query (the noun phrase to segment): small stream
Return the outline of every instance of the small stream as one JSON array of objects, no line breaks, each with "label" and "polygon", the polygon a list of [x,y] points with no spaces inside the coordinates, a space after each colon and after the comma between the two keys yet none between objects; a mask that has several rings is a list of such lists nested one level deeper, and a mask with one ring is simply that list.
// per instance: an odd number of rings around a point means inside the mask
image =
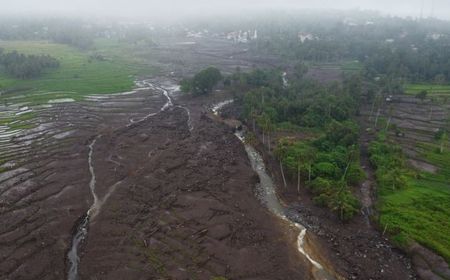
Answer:
[{"label": "small stream", "polygon": [[281,203],[277,195],[275,185],[272,179],[268,174],[262,157],[252,146],[245,143],[245,139],[242,131],[235,132],[235,134],[244,144],[247,154],[253,169],[258,175],[260,182],[256,188],[256,195],[261,202],[277,217],[287,222],[292,226],[298,229],[300,232],[297,239],[297,249],[312,265],[312,274],[316,280],[327,280],[336,279],[316,260],[308,253],[305,244],[305,237],[308,230],[302,225],[289,219],[286,214],[286,208]]},{"label": "small stream", "polygon": [[89,146],[89,153],[88,158],[89,170],[91,175],[91,179],[89,185],[93,199],[93,203],[79,224],[73,237],[72,242],[71,248],[67,256],[69,261],[68,280],[75,280],[79,279],[78,270],[79,259],[78,252],[79,246],[82,241],[86,238],[88,231],[89,222],[90,218],[94,215],[98,208],[98,198],[95,192],[96,178],[92,160],[95,143],[102,136],[100,135],[93,140]]},{"label": "small stream", "polygon": [[[79,280],[79,275],[78,268],[80,259],[78,253],[80,244],[85,240],[88,234],[89,221],[94,218],[100,209],[100,208],[108,198],[114,190],[122,181],[120,181],[113,185],[110,190],[101,201],[99,199],[95,191],[96,183],[96,178],[93,163],[93,154],[95,145],[97,141],[101,136],[100,134],[90,143],[89,148],[88,161],[91,178],[89,186],[93,199],[93,203],[85,215],[81,219],[72,238],[71,248],[67,255],[69,263],[69,267],[67,279],[70,280]],[[166,110],[174,105],[169,93],[165,88],[155,86],[147,81],[143,81],[141,86],[148,86],[143,89],[156,89],[162,91],[162,93],[167,99],[167,101],[158,112],[149,114],[137,121],[131,120],[127,127],[131,126],[134,123],[142,122],[155,115]],[[188,108],[181,106],[177,106],[186,110],[188,116],[188,120],[187,124],[190,131],[193,129],[190,118],[190,113]]]},{"label": "small stream", "polygon": [[[260,180],[260,181],[256,188],[256,196],[274,215],[290,224],[292,226],[298,229],[300,232],[297,239],[297,248],[300,254],[304,256],[309,261],[312,266],[311,272],[315,280],[335,280],[336,278],[329,272],[316,260],[308,253],[305,244],[305,239],[307,232],[306,227],[294,221],[290,220],[286,214],[286,208],[281,203],[277,195],[275,184],[273,180],[266,171],[265,163],[260,153],[250,145],[245,143],[244,132],[238,130],[235,135],[244,145],[244,146],[253,169],[257,174]],[[212,107],[213,114],[217,115],[221,108],[233,102],[233,100],[228,100],[217,104]]]},{"label": "small stream", "polygon": [[286,89],[289,85],[287,78],[287,72],[283,72],[282,75],[282,80],[284,89],[285,87]]},{"label": "small stream", "polygon": [[161,93],[166,97],[167,101],[161,108],[158,112],[154,113],[150,113],[144,117],[136,121],[132,119],[130,121],[127,127],[130,127],[132,124],[137,123],[143,122],[149,118],[154,116],[161,112],[162,112],[169,108],[173,106],[173,102],[168,91],[164,88],[156,86],[153,84],[149,82],[145,81],[141,82],[148,86],[146,88],[159,90],[163,92]]}]

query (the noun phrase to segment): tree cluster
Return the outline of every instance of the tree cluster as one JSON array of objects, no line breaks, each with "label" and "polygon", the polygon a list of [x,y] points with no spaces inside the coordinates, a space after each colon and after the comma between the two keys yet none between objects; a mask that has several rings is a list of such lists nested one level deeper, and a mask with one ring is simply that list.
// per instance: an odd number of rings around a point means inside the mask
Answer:
[{"label": "tree cluster", "polygon": [[4,69],[5,72],[14,77],[20,79],[27,79],[36,77],[42,74],[45,70],[50,69],[58,68],[60,64],[58,60],[48,55],[29,55],[21,54],[16,51],[5,53],[0,48],[0,67]]},{"label": "tree cluster", "polygon": [[183,79],[181,82],[181,90],[186,93],[192,92],[195,95],[205,95],[211,93],[213,89],[222,79],[222,74],[217,68],[213,67],[209,67],[199,72],[191,79]]},{"label": "tree cluster", "polygon": [[280,167],[283,177],[296,181],[298,192],[302,185],[306,185],[314,195],[317,204],[327,207],[338,214],[342,220],[349,220],[359,210],[359,203],[351,191],[351,186],[357,186],[365,176],[359,165],[358,140],[358,127],[352,120],[353,116],[358,113],[358,108],[360,100],[361,82],[360,77],[352,77],[345,81],[342,85],[336,84],[325,86],[303,78],[304,67],[295,67],[288,84],[283,83],[281,72],[277,70],[257,70],[247,73],[238,72],[226,78],[230,80],[230,86],[237,92],[246,92],[236,96],[237,101],[243,105],[245,118],[255,130],[259,129],[262,135],[263,143],[267,144],[270,150],[270,137],[276,131],[284,127],[290,127],[316,130],[321,135],[308,141],[288,138],[282,138],[274,149],[276,155],[280,163]]},{"label": "tree cluster", "polygon": [[405,174],[409,174],[406,166],[406,162],[402,150],[398,145],[388,142],[385,133],[380,133],[375,141],[371,142],[369,149],[371,163],[376,167],[376,177],[378,189],[381,192],[390,192],[407,187],[408,183]]}]

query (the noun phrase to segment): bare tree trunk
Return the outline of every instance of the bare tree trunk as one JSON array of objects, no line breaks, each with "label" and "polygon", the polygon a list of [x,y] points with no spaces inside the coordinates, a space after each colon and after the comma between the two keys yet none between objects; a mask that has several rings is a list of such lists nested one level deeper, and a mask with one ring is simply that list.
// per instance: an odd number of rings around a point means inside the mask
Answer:
[{"label": "bare tree trunk", "polygon": [[311,179],[311,164],[312,166],[311,162],[309,165],[308,180],[310,183]]},{"label": "bare tree trunk", "polygon": [[386,224],[382,234],[383,237],[388,227],[388,224]]},{"label": "bare tree trunk", "polygon": [[283,167],[281,159],[279,162],[280,164],[280,168],[283,180],[284,186],[286,189],[287,185],[285,177]]},{"label": "bare tree trunk", "polygon": [[389,127],[391,120],[392,117],[390,116],[387,122],[386,129],[385,130],[387,131]]},{"label": "bare tree trunk", "polygon": [[375,121],[375,122],[374,126],[376,130],[377,126],[377,125],[380,113],[380,109],[378,109],[377,114]]},{"label": "bare tree trunk", "polygon": [[298,164],[298,174],[297,187],[297,191],[299,194],[300,190],[300,182],[301,180],[300,175],[301,177],[300,170],[300,164]]},{"label": "bare tree trunk", "polygon": [[345,179],[346,176],[350,165],[351,163],[351,158],[350,158],[345,169],[343,177]]},{"label": "bare tree trunk", "polygon": [[253,131],[255,134],[256,130],[255,118],[253,116]]},{"label": "bare tree trunk", "polygon": [[262,134],[262,140],[264,146],[265,144],[265,133],[263,129]]},{"label": "bare tree trunk", "polygon": [[375,99],[376,101],[375,97],[372,104],[372,106],[370,114],[370,118],[368,119],[372,119],[374,109],[375,105]]},{"label": "bare tree trunk", "polygon": [[270,153],[271,150],[270,135],[270,132],[268,132],[267,135],[268,149]]}]

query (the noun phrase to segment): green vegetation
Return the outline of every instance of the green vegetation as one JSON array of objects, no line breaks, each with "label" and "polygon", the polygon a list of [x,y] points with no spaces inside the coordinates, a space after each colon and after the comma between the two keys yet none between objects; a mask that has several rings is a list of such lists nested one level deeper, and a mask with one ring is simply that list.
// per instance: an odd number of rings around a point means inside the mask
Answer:
[{"label": "green vegetation", "polygon": [[34,104],[46,103],[48,100],[60,98],[71,98],[77,101],[90,94],[96,94],[120,92],[130,90],[133,86],[133,77],[146,71],[145,65],[139,64],[134,65],[134,61],[129,61],[128,57],[121,55],[127,51],[127,45],[119,46],[117,42],[98,42],[96,51],[81,51],[75,48],[64,45],[38,41],[33,42],[27,41],[2,41],[0,46],[9,52],[15,50],[21,53],[39,55],[51,55],[60,61],[60,66],[57,70],[45,71],[39,78],[26,80],[15,79],[6,74],[0,74],[0,88],[7,91],[11,89],[24,89],[23,91],[10,94],[3,94],[0,99],[8,99],[8,102],[30,102]]},{"label": "green vegetation", "polygon": [[[310,15],[296,16],[287,16],[262,23],[258,22],[258,30],[260,34],[257,40],[252,41],[251,49],[262,54],[277,55],[286,62],[304,61],[309,63],[330,65],[339,64],[345,61],[360,61],[360,66],[356,63],[346,63],[340,68],[357,70],[361,67],[365,76],[371,80],[377,77],[390,77],[416,83],[424,83],[447,84],[450,80],[450,52],[448,52],[449,37],[445,35],[450,26],[449,22],[432,19],[424,21],[412,21],[407,19],[393,18],[387,19],[371,14],[340,14],[321,14],[320,20],[314,18]],[[344,22],[342,18],[350,18],[352,22]],[[303,39],[299,38],[300,33],[309,39]],[[366,24],[369,17],[373,23]]]},{"label": "green vegetation", "polygon": [[376,173],[378,193],[380,198],[378,206],[380,215],[379,220],[381,226],[393,236],[393,240],[400,246],[408,246],[409,240],[414,240],[434,250],[450,262],[450,222],[448,218],[450,214],[450,189],[448,183],[450,179],[450,151],[441,152],[438,145],[420,144],[424,158],[441,169],[435,174],[414,171],[407,167],[405,160],[400,148],[392,142],[388,141],[385,135],[380,134],[377,140],[370,145],[371,162],[376,166]]},{"label": "green vegetation", "polygon": [[27,79],[39,76],[46,69],[59,68],[59,61],[52,57],[48,55],[28,55],[20,54],[15,51],[8,53],[3,53],[3,49],[0,48],[0,64],[4,69],[5,72],[15,78],[22,79]]},{"label": "green vegetation", "polygon": [[222,80],[222,76],[219,70],[213,67],[210,67],[203,70],[198,73],[191,79],[185,79],[181,81],[181,90],[186,93],[191,92],[195,95],[202,95],[209,94],[212,90],[218,83],[218,82]]},{"label": "green vegetation", "polygon": [[314,195],[316,203],[333,211],[343,220],[348,220],[359,211],[359,202],[352,193],[351,187],[356,186],[364,179],[364,174],[359,165],[359,155],[357,146],[358,138],[358,126],[352,121],[352,117],[358,112],[359,96],[361,89],[361,80],[357,77],[351,77],[342,84],[322,85],[304,78],[305,68],[300,64],[295,67],[288,85],[284,85],[280,70],[255,70],[249,73],[241,73],[239,70],[228,78],[230,86],[236,94],[236,100],[244,106],[244,117],[252,126],[254,131],[259,130],[262,136],[262,141],[271,151],[271,142],[278,131],[287,129],[293,131],[305,130],[309,138],[286,137],[279,139],[274,150],[276,156],[279,160],[284,182],[286,182],[285,175],[296,183],[298,192],[302,186],[307,186]]},{"label": "green vegetation", "polygon": [[412,95],[416,95],[423,91],[426,91],[428,95],[434,96],[445,95],[449,95],[450,97],[450,85],[446,85],[426,84],[407,84],[405,87],[405,93],[408,94]]},{"label": "green vegetation", "polygon": [[354,60],[352,61],[347,61],[341,64],[341,69],[346,72],[358,72],[363,70],[364,69],[364,65],[359,61],[358,60]]},{"label": "green vegetation", "polygon": [[[349,186],[356,186],[365,178],[365,174],[360,168],[356,150],[353,144],[349,147],[338,145],[332,145],[329,141],[334,129],[332,125],[327,131],[326,135],[314,141],[291,141],[288,139],[281,139],[279,144],[276,149],[276,153],[281,163],[287,170],[287,174],[292,177],[297,176],[297,187],[299,190],[302,178],[306,181],[306,185],[315,196],[314,201],[319,205],[327,207],[338,214],[341,220],[347,220],[352,218],[359,210],[359,202],[353,195]],[[323,142],[328,142],[325,146],[323,146]]]},{"label": "green vegetation", "polygon": [[[154,68],[144,64],[142,57],[145,53],[134,54],[138,46],[131,45],[114,40],[99,39],[95,41],[95,49],[84,50],[66,45],[40,41],[0,41],[0,48],[9,53],[16,51],[24,56],[18,60],[29,61],[37,59],[53,57],[59,61],[59,68],[42,68],[37,70],[39,77],[30,77],[26,75],[19,78],[14,77],[4,69],[0,71],[0,103],[5,105],[12,104],[21,104],[34,105],[45,104],[52,100],[62,99],[79,101],[92,94],[104,94],[128,91],[133,88],[135,77],[139,75],[147,75],[154,72]],[[29,114],[19,116],[0,116],[0,124],[7,125],[10,129],[31,128],[32,126],[22,119]]]}]

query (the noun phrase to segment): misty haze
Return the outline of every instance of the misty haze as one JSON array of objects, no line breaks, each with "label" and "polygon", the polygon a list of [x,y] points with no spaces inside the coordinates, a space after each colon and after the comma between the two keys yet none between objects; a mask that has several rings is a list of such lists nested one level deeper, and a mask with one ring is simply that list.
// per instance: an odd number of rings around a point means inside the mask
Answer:
[{"label": "misty haze", "polygon": [[360,279],[413,280],[450,280],[450,0],[338,0],[239,0],[149,0],[40,0],[0,1],[0,236],[0,280],[172,279],[232,280],[236,279],[325,280]]}]

